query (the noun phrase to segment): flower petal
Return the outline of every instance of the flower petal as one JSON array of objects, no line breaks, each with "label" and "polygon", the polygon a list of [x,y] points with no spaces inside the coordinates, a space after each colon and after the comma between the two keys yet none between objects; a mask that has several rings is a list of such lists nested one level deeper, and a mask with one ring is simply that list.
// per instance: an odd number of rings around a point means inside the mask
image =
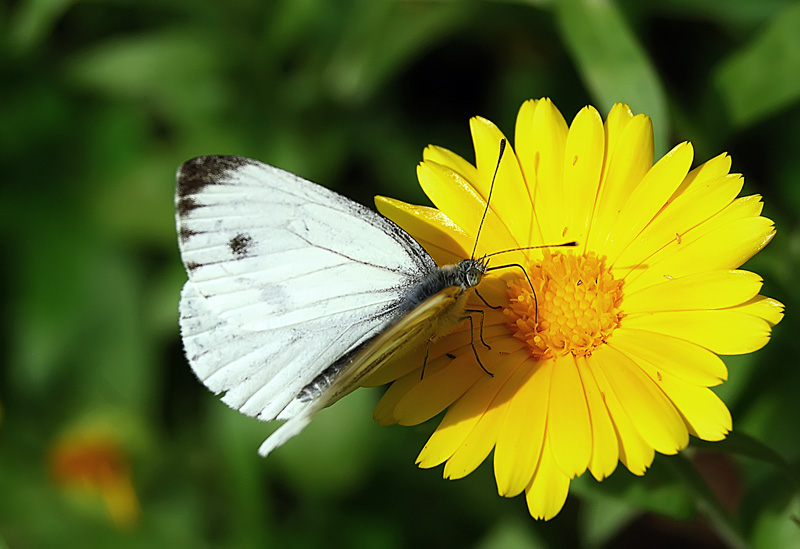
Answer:
[{"label": "flower petal", "polygon": [[652,221],[622,253],[613,266],[616,277],[625,278],[629,272],[638,270],[655,254],[673,242],[680,244],[682,235],[719,213],[733,201],[741,190],[744,181],[740,176],[726,175],[719,178],[698,182],[668,203],[656,216]]},{"label": "flower petal", "polygon": [[473,244],[472,239],[457,225],[440,211],[429,207],[411,205],[398,200],[381,196],[375,196],[376,207],[380,213],[394,222],[414,237],[433,258],[437,265],[455,264],[467,257],[468,252]]},{"label": "flower petal", "polygon": [[423,161],[431,161],[443,165],[462,176],[465,180],[472,181],[477,183],[479,180],[477,168],[462,157],[447,149],[433,145],[430,145],[423,150]]},{"label": "flower petal", "polygon": [[532,200],[516,155],[510,143],[506,143],[504,153],[498,167],[500,141],[504,138],[503,133],[491,122],[481,117],[472,117],[470,124],[475,152],[478,175],[478,187],[485,199],[488,198],[492,180],[497,169],[494,187],[491,193],[490,212],[505,224],[519,246],[525,246],[530,237],[535,211],[532,205]]},{"label": "flower petal", "polygon": [[626,124],[615,145],[612,144],[609,136],[609,145],[606,150],[608,158],[589,233],[587,249],[596,251],[600,255],[604,254],[604,247],[617,217],[633,191],[653,164],[653,135],[651,119],[643,115],[637,115]]},{"label": "flower petal", "polygon": [[717,270],[703,272],[671,279],[665,279],[660,283],[625,295],[623,307],[627,314],[647,312],[710,309],[718,309],[742,304],[757,295],[762,285],[762,278],[753,272],[737,270]]},{"label": "flower petal", "polygon": [[643,475],[654,459],[654,448],[644,440],[621,405],[615,393],[604,374],[604,358],[601,353],[595,353],[586,359],[590,370],[593,374],[615,428],[619,445],[619,459],[634,475]]},{"label": "flower petal", "polygon": [[772,327],[781,321],[784,315],[784,305],[777,300],[760,295],[753,298],[746,303],[733,307],[727,310],[754,315],[763,319]]},{"label": "flower petal", "polygon": [[489,407],[463,442],[448,460],[444,469],[444,477],[450,479],[462,478],[471,472],[486,459],[498,439],[500,429],[508,409],[515,397],[521,383],[528,374],[529,367],[525,364],[531,359],[527,356],[525,361],[517,366],[508,380],[499,391]]},{"label": "flower petal", "polygon": [[688,173],[693,157],[693,149],[690,143],[684,142],[675,147],[655,164],[644,176],[639,184],[635,186],[619,212],[601,252],[607,255],[609,264],[613,265],[621,253],[664,206]]},{"label": "flower petal", "polygon": [[656,385],[631,358],[610,346],[597,348],[593,356],[599,358],[604,375],[623,408],[641,436],[652,448],[664,454],[673,454],[688,445],[688,433],[682,420],[672,403]]},{"label": "flower petal", "polygon": [[396,403],[394,411],[394,417],[400,425],[416,425],[424,422],[438,414],[460,397],[480,378],[487,375],[476,363],[475,357],[470,353],[462,353],[446,365],[448,366],[432,372],[426,371],[425,376]]},{"label": "flower petal", "polygon": [[731,166],[731,159],[725,152],[697,167],[688,173],[684,180],[676,191],[673,200],[695,185],[703,183],[705,181],[717,178],[728,174]]},{"label": "flower petal", "polygon": [[[465,179],[460,175],[449,168],[435,162],[425,161],[418,166],[417,173],[420,185],[431,200],[444,214],[467,233],[473,235],[477,234],[486,206],[486,201],[474,187],[474,183]],[[497,215],[486,215],[480,245],[481,254],[493,251],[518,247],[519,245]]]},{"label": "flower petal", "polygon": [[592,453],[589,468],[593,476],[599,481],[609,476],[616,468],[619,458],[619,444],[615,429],[603,400],[603,396],[590,370],[585,357],[576,357],[576,362],[580,375],[590,414],[592,433]]},{"label": "flower petal", "polygon": [[549,99],[543,99],[530,106],[524,104],[518,116],[515,141],[520,162],[529,188],[533,187],[533,206],[539,223],[539,227],[532,227],[529,242],[547,244],[560,242],[566,221],[564,211],[563,166],[564,150],[568,129],[563,116]]},{"label": "flower petal", "polygon": [[526,489],[526,500],[531,517],[538,519],[548,520],[556,516],[563,507],[569,490],[570,480],[556,465],[549,447],[549,443],[546,439],[538,466],[534,475]]},{"label": "flower petal", "polygon": [[396,424],[397,421],[394,415],[394,410],[398,401],[419,382],[419,375],[415,370],[394,381],[380,399],[373,414],[373,418],[378,425],[384,426]]},{"label": "flower petal", "polygon": [[604,128],[606,139],[606,161],[603,169],[607,169],[610,160],[609,153],[615,149],[625,128],[634,116],[632,111],[628,105],[623,103],[615,103],[611,108],[604,124]]},{"label": "flower petal", "polygon": [[499,392],[522,363],[529,359],[528,351],[519,351],[497,363],[493,377],[483,376],[460,398],[449,408],[441,422],[418,456],[417,463],[422,468],[434,467],[449,459],[463,443],[489,409]]},{"label": "flower petal", "polygon": [[662,282],[666,278],[676,278],[700,272],[727,269],[734,269],[740,266],[767,244],[775,234],[774,225],[771,220],[761,217],[750,217],[732,221],[697,237],[692,237],[693,230],[686,234],[680,244],[676,242],[671,243],[654,256],[651,264],[634,271],[625,279],[626,291],[633,291]]},{"label": "flower petal", "polygon": [[566,212],[566,226],[562,236],[566,240],[576,240],[581,246],[584,253],[592,213],[599,189],[605,150],[605,137],[602,120],[598,112],[592,107],[586,106],[578,113],[570,126],[565,145],[563,176],[564,180],[564,205]]},{"label": "flower petal", "polygon": [[658,369],[647,361],[642,361],[638,364],[651,378],[656,381],[681,414],[691,434],[703,440],[712,441],[722,440],[732,428],[732,419],[729,411],[725,405],[711,389],[687,383],[665,371]]},{"label": "flower petal", "polygon": [[515,136],[514,141],[520,166],[529,188],[532,192],[536,179],[536,160],[535,137],[532,130],[534,115],[538,105],[542,100],[535,100],[531,99],[524,102],[518,112],[515,128]]},{"label": "flower petal", "polygon": [[547,414],[551,377],[554,363],[551,359],[535,362],[531,361],[531,365],[523,378],[519,380],[514,394],[507,396],[511,400],[498,431],[494,457],[494,467],[498,490],[501,496],[512,497],[522,492],[529,483],[537,464],[543,443]]},{"label": "flower petal", "polygon": [[591,425],[585,391],[573,355],[556,358],[550,383],[549,409],[547,421],[550,446],[556,464],[567,477],[572,478],[581,474],[586,470],[591,459],[593,442]]},{"label": "flower petal", "polygon": [[624,319],[624,326],[628,328],[660,333],[686,340],[706,348],[718,354],[731,355],[750,353],[761,348],[768,342],[771,330],[769,325],[764,319],[748,314],[740,313],[730,309],[718,310],[662,312],[650,314],[636,314]]},{"label": "flower petal", "polygon": [[621,327],[609,339],[608,344],[629,356],[645,360],[656,366],[659,370],[668,372],[684,382],[699,386],[715,386],[727,379],[728,374],[726,365],[716,354],[691,342],[666,335],[662,333],[651,332]]}]

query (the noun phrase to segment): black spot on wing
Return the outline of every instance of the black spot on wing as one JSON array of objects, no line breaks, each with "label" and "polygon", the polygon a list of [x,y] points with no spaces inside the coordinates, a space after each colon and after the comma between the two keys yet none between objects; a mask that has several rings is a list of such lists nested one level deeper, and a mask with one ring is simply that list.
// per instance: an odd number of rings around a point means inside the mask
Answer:
[{"label": "black spot on wing", "polygon": [[249,249],[253,242],[252,237],[243,233],[239,233],[229,241],[229,246],[233,254],[239,258],[246,257]]},{"label": "black spot on wing", "polygon": [[198,263],[194,262],[190,262],[185,264],[186,269],[190,272],[192,272],[202,265]]},{"label": "black spot on wing", "polygon": [[187,161],[179,168],[177,176],[177,194],[179,198],[179,204],[186,197],[198,193],[207,185],[216,184],[225,179],[229,172],[255,162],[246,158],[235,156],[201,156]]}]

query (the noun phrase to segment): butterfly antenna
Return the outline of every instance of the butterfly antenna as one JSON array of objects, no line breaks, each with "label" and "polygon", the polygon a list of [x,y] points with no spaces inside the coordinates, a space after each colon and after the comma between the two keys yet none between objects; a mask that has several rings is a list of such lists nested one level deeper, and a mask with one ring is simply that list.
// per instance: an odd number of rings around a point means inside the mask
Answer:
[{"label": "butterfly antenna", "polygon": [[502,158],[506,145],[506,139],[502,138],[500,142],[500,148],[497,163],[491,183],[489,193],[487,198],[486,205],[478,230],[472,253],[470,258],[474,259],[479,237],[482,229],[483,224],[487,215],[495,182]]}]

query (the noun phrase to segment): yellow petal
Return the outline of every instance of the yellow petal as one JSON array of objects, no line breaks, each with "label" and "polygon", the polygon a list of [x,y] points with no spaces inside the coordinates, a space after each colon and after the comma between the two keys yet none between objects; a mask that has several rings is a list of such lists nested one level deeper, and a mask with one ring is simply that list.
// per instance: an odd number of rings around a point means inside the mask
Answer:
[{"label": "yellow petal", "polygon": [[614,223],[628,198],[653,164],[653,139],[652,124],[649,118],[643,115],[637,115],[626,124],[613,149],[607,147],[609,157],[604,174],[604,178],[596,204],[589,233],[587,248],[602,254]]},{"label": "yellow petal", "polygon": [[577,240],[581,246],[580,250],[585,251],[589,224],[599,188],[605,150],[605,137],[602,120],[598,112],[592,107],[586,106],[578,113],[570,126],[565,145],[564,164],[564,205],[566,212],[566,229],[563,235],[564,240]]},{"label": "yellow petal", "polygon": [[430,145],[423,150],[423,161],[431,161],[443,165],[462,176],[466,181],[479,182],[478,171],[475,167],[462,157],[444,148],[432,145]]},{"label": "yellow petal", "polygon": [[752,196],[739,197],[726,207],[718,214],[712,217],[688,233],[687,236],[697,237],[729,223],[747,218],[759,217],[763,209],[762,197],[759,195],[750,195]]},{"label": "yellow petal", "polygon": [[[418,166],[417,172],[420,185],[437,208],[468,234],[473,235],[477,234],[486,206],[485,200],[473,186],[473,182],[467,180],[443,165],[427,161]],[[499,218],[495,214],[486,216],[480,240],[479,254],[505,249],[513,248],[519,245]]]},{"label": "yellow petal", "polygon": [[533,363],[523,379],[519,380],[517,390],[509,397],[511,401],[507,409],[498,433],[494,456],[494,467],[498,490],[501,496],[512,497],[522,492],[528,484],[536,467],[543,444],[545,426],[547,421],[548,397],[553,366],[553,360],[545,360]]},{"label": "yellow petal", "polygon": [[533,130],[533,124],[534,114],[541,100],[531,100],[524,101],[518,112],[515,128],[515,137],[514,141],[519,163],[531,191],[536,182],[536,153],[535,136]]},{"label": "yellow petal", "polygon": [[731,159],[727,153],[722,153],[692,170],[688,174],[675,193],[674,198],[676,198],[685,192],[694,185],[703,183],[705,181],[717,178],[728,174],[731,166]]},{"label": "yellow petal", "polygon": [[503,222],[520,246],[525,245],[529,238],[535,212],[530,194],[513,148],[508,141],[498,168],[500,142],[504,137],[501,131],[491,122],[481,117],[475,117],[470,120],[470,125],[475,151],[479,182],[479,187],[484,198],[488,198],[491,183],[496,171],[495,183],[491,192],[490,213]]},{"label": "yellow petal", "polygon": [[681,244],[682,236],[698,225],[718,214],[734,200],[741,190],[744,180],[739,176],[726,175],[719,178],[699,182],[669,203],[622,253],[612,266],[617,277],[625,278],[630,270],[636,271],[642,268],[642,264],[653,263],[652,256],[673,242],[677,245]]},{"label": "yellow petal", "polygon": [[462,478],[470,473],[484,461],[495,445],[505,415],[522,381],[528,374],[527,361],[531,359],[527,356],[525,361],[515,369],[511,376],[499,391],[489,407],[455,452],[448,460],[444,469],[444,477],[450,479]]},{"label": "yellow petal", "polygon": [[[564,207],[564,191],[563,182],[564,152],[568,128],[562,115],[549,99],[543,99],[538,104],[532,120],[533,150],[536,177],[534,191],[534,206],[541,231],[541,241],[533,241],[539,234],[537,230],[531,231],[531,242],[547,244],[557,243],[563,240],[563,233],[566,226],[566,217]],[[529,178],[528,185],[533,184]]]},{"label": "yellow petal", "polygon": [[483,376],[460,398],[448,409],[443,419],[418,456],[417,463],[422,468],[434,467],[449,459],[463,443],[489,409],[499,392],[519,366],[530,358],[527,351],[519,351],[494,365],[494,377]]},{"label": "yellow petal", "polygon": [[617,329],[608,341],[609,345],[623,352],[627,355],[645,360],[653,364],[661,371],[666,371],[687,383],[699,386],[715,386],[727,379],[727,369],[724,362],[713,352],[688,341],[663,334],[621,327]]},{"label": "yellow petal", "polygon": [[593,354],[600,360],[603,373],[623,408],[641,436],[655,450],[665,454],[673,454],[688,445],[688,433],[682,420],[672,403],[631,358],[610,346],[597,348]]},{"label": "yellow petal", "polygon": [[419,382],[419,374],[415,371],[409,373],[393,382],[379,401],[373,414],[373,418],[380,426],[394,425],[396,421],[394,414],[394,410],[397,403],[401,398]]},{"label": "yellow petal", "polygon": [[610,417],[614,424],[619,444],[619,459],[634,475],[643,475],[652,462],[654,455],[654,451],[651,445],[644,440],[621,405],[604,374],[604,362],[602,357],[595,353],[587,358],[587,363],[597,383]]},{"label": "yellow petal", "polygon": [[659,369],[645,361],[639,362],[639,366],[658,384],[680,412],[691,434],[703,440],[714,441],[722,440],[732,428],[732,421],[730,413],[725,405],[711,389],[687,383],[665,371]]},{"label": "yellow petal", "polygon": [[625,128],[633,118],[634,116],[629,106],[623,103],[615,103],[611,108],[604,124],[604,130],[606,142],[606,152],[604,166],[604,171],[607,171],[609,160],[610,162],[610,152],[615,149]]},{"label": "yellow petal", "polygon": [[717,270],[704,272],[671,279],[665,279],[661,282],[630,294],[626,292],[622,306],[626,314],[650,312],[709,309],[718,309],[742,304],[757,295],[762,285],[762,278],[753,272],[737,270]]},{"label": "yellow petal", "polygon": [[538,519],[548,520],[556,516],[563,507],[568,493],[570,480],[556,465],[549,448],[549,444],[546,440],[535,474],[526,488],[526,500],[531,517]]},{"label": "yellow petal", "polygon": [[676,278],[705,271],[728,269],[736,269],[766,245],[774,235],[774,226],[771,220],[761,217],[750,217],[733,221],[694,238],[691,231],[685,235],[681,243],[674,242],[668,245],[652,258],[653,262],[644,269],[636,269],[625,279],[626,291],[633,291],[662,282],[665,279]]},{"label": "yellow petal", "polygon": [[[449,363],[451,359],[457,356],[468,354],[474,358],[472,346],[473,335],[470,331],[468,322],[462,322],[448,337],[444,337],[433,342],[428,351],[428,367],[425,374],[431,373]],[[361,386],[372,387],[386,384],[414,372],[418,381],[422,376],[422,368],[425,358],[426,347],[422,346],[407,353],[403,353],[380,368],[373,371],[360,381]],[[513,338],[508,336],[507,325],[499,323],[505,320],[499,311],[486,311],[486,321],[483,333],[484,339],[490,346],[494,343],[497,347],[495,351],[504,351],[511,352],[520,347],[512,342]]]},{"label": "yellow petal", "polygon": [[573,354],[555,359],[550,386],[549,408],[547,421],[551,450],[556,464],[567,477],[572,478],[583,473],[588,466],[592,453],[592,431],[585,392]]},{"label": "yellow petal", "polygon": [[476,363],[475,357],[470,353],[463,353],[450,362],[447,366],[436,371],[426,371],[423,379],[407,392],[395,405],[394,416],[398,424],[407,426],[420,424],[438,414],[460,397],[480,378],[487,375]]},{"label": "yellow petal", "polygon": [[766,320],[770,326],[774,326],[781,321],[784,315],[784,305],[777,300],[760,295],[758,295],[747,302],[729,309],[736,312],[750,314]]},{"label": "yellow petal", "polygon": [[593,476],[599,481],[609,476],[616,468],[619,458],[619,443],[615,429],[603,400],[603,396],[588,365],[585,357],[576,357],[576,364],[579,371],[587,402],[591,420],[592,453],[589,468]]},{"label": "yellow petal", "polygon": [[693,149],[690,143],[685,142],[676,146],[653,166],[644,176],[639,184],[635,186],[613,223],[611,231],[602,250],[607,255],[609,264],[613,264],[620,254],[664,206],[687,174],[693,158]]},{"label": "yellow petal", "polygon": [[390,219],[414,237],[433,258],[439,266],[454,264],[467,257],[474,239],[468,235],[439,210],[427,207],[411,205],[395,199],[379,196],[375,196],[376,207],[381,214]]},{"label": "yellow petal", "polygon": [[666,312],[632,315],[624,319],[624,327],[659,333],[686,340],[706,348],[718,354],[729,355],[750,353],[761,348],[768,342],[770,335],[770,325],[763,319],[752,315],[740,313],[728,309],[722,310]]}]

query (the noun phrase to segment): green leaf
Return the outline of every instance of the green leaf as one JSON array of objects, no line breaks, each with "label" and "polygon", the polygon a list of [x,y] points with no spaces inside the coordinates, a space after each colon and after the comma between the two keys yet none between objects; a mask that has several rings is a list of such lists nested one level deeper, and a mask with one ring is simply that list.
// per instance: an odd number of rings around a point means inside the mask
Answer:
[{"label": "green leaf", "polygon": [[766,549],[774,547],[800,547],[800,495],[796,494],[785,508],[777,510],[768,509],[760,515],[754,529],[750,541],[750,546],[758,549],[762,548]]},{"label": "green leaf", "polygon": [[508,549],[530,549],[543,548],[548,546],[536,533],[532,528],[530,521],[525,521],[513,516],[504,519],[493,526],[482,540],[480,540],[476,546],[477,549],[488,549],[501,547]]},{"label": "green leaf", "polygon": [[219,73],[224,54],[212,36],[195,30],[174,28],[159,31],[109,39],[91,46],[65,64],[66,75],[70,83],[96,91],[116,100],[152,103],[157,110],[168,119],[186,120],[215,113],[228,103],[230,91]]},{"label": "green leaf", "polygon": [[696,0],[666,0],[653,7],[659,11],[669,13],[674,17],[695,18],[701,18],[712,22],[716,25],[724,25],[734,27],[747,27],[767,21],[777,12],[793,2],[795,0],[760,0],[756,2],[749,0],[704,0],[700,3]]},{"label": "green leaf", "polygon": [[780,111],[800,98],[800,22],[800,4],[794,4],[778,14],[762,33],[756,37],[742,50],[732,55],[715,71],[714,82],[733,124],[742,129]]},{"label": "green leaf", "polygon": [[800,482],[789,464],[779,453],[759,440],[734,429],[723,442],[708,442],[700,440],[692,440],[692,447],[705,448],[725,452],[761,461],[773,466],[785,474],[790,481],[800,487]]},{"label": "green leaf", "polygon": [[699,509],[708,518],[711,525],[726,543],[729,547],[738,548],[743,548],[747,546],[740,528],[711,490],[696,468],[682,455],[663,460],[665,466],[669,468],[695,498]]},{"label": "green leaf", "polygon": [[558,23],[566,45],[583,79],[593,96],[599,111],[607,113],[615,102],[625,102],[637,113],[646,113],[653,119],[656,156],[660,156],[666,152],[669,129],[665,94],[658,76],[647,54],[614,2],[602,2],[582,0],[566,0],[555,4]]},{"label": "green leaf", "polygon": [[368,99],[378,88],[395,75],[416,56],[459,26],[470,21],[465,17],[470,14],[469,3],[432,3],[412,6],[408,3],[361,1],[348,20],[341,40],[333,54],[326,72],[326,79],[337,98],[343,101],[356,103]]},{"label": "green leaf", "polygon": [[47,39],[58,21],[74,4],[74,0],[31,0],[18,3],[18,9],[13,13],[8,36],[11,47],[20,52],[26,52]]}]

